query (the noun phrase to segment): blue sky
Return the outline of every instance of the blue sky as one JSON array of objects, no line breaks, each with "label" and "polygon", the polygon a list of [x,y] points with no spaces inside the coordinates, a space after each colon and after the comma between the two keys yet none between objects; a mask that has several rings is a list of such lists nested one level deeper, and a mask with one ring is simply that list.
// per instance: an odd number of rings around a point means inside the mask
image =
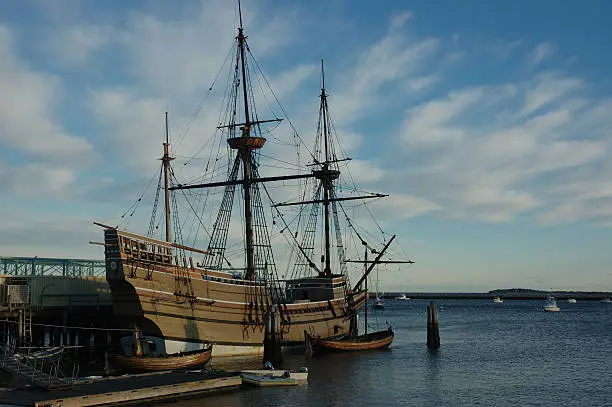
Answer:
[{"label": "blue sky", "polygon": [[[612,35],[607,19],[612,12],[610,2],[531,1],[386,1],[382,2],[245,0],[243,6],[250,47],[290,117],[304,136],[315,132],[320,59],[325,58],[330,106],[338,132],[351,154],[351,172],[364,190],[388,192],[391,198],[374,204],[387,231],[398,234],[402,250],[418,262],[410,268],[380,270],[381,289],[399,291],[480,291],[503,287],[612,290],[612,255],[606,246],[612,241],[612,166],[607,159],[612,149],[612,57],[608,50]],[[101,232],[91,225],[92,219],[114,224],[143,190],[157,170],[163,132],[163,111],[170,110],[172,135],[180,134],[217,74],[235,35],[236,12],[232,1],[4,1],[0,6],[0,206],[0,255],[102,258],[100,247],[87,244],[88,240],[101,240]],[[194,154],[214,128],[219,108],[212,94],[176,152],[179,159]],[[145,221],[131,224],[138,231],[149,224]]]}]

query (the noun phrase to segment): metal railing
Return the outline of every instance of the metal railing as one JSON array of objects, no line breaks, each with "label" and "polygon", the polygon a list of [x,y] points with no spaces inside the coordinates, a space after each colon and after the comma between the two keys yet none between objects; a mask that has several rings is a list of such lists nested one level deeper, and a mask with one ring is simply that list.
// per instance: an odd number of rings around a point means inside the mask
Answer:
[{"label": "metal railing", "polygon": [[[64,347],[52,348],[45,350],[33,351],[33,349],[41,349],[28,346],[18,348],[16,339],[10,336],[4,337],[0,345],[0,366],[1,368],[24,378],[29,382],[44,388],[61,387],[70,387],[79,373],[79,367],[78,363],[67,360],[64,356]],[[72,376],[68,377],[64,374],[61,368],[62,362],[73,362]],[[21,353],[17,352],[18,349],[22,351]]]}]

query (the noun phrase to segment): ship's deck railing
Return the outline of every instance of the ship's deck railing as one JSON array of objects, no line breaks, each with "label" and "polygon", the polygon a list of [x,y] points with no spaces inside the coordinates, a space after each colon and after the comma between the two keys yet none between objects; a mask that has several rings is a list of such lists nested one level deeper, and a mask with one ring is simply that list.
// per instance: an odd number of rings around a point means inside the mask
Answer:
[{"label": "ship's deck railing", "polygon": [[22,276],[56,276],[79,277],[84,277],[105,276],[105,260],[83,259],[71,259],[53,258],[31,257],[0,257],[0,273],[5,275]]}]

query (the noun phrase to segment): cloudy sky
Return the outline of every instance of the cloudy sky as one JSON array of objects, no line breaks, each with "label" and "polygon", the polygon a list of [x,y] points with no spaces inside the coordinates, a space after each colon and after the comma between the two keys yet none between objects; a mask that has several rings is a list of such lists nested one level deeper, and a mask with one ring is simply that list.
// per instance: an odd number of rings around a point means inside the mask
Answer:
[{"label": "cloudy sky", "polygon": [[[399,291],[479,291],[505,287],[612,290],[612,165],[608,159],[612,150],[612,59],[609,54],[611,2],[592,0],[587,8],[575,1],[383,1],[313,1],[246,0],[242,3],[250,48],[300,135],[315,132],[320,58],[325,58],[329,103],[337,129],[353,159],[351,172],[364,189],[389,193],[391,198],[375,203],[389,232],[397,234],[402,247],[417,263],[409,268],[390,268],[380,274],[381,289]],[[205,134],[212,133],[220,110],[209,93],[235,37],[236,11],[232,1],[152,1],[5,0],[0,5],[0,255],[103,258],[102,249],[87,242],[103,239],[93,220],[116,224],[157,172],[163,132],[163,112],[171,112],[171,133],[182,142],[176,152],[178,162],[204,146]]]}]

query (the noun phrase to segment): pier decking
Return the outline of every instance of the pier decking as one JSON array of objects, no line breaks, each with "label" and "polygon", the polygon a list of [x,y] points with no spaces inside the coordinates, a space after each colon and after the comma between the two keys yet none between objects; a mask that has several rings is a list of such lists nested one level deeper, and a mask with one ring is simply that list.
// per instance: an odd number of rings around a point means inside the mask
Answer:
[{"label": "pier decking", "polygon": [[234,373],[186,372],[162,372],[158,373],[123,376],[84,381],[80,383],[76,382],[71,390],[54,390],[48,391],[33,389],[0,392],[0,404],[8,404],[21,406],[48,407],[58,406],[67,407],[76,407],[114,405],[127,403],[134,404],[156,400],[185,398],[213,391],[226,390],[236,388],[242,384],[242,380],[240,376]]}]

